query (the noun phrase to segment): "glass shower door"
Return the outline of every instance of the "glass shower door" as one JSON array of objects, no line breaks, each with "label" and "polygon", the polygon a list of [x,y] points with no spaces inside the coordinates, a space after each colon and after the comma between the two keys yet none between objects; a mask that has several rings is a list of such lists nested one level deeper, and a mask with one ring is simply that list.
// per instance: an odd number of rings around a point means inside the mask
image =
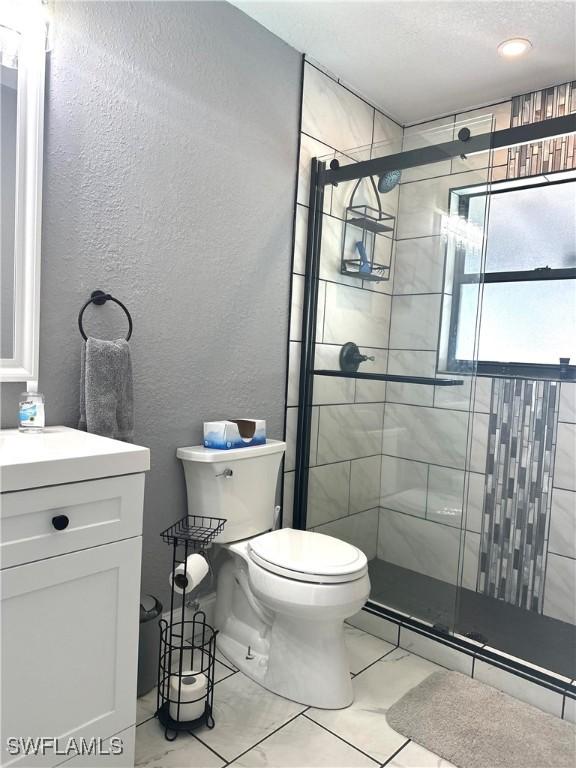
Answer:
[{"label": "glass shower door", "polygon": [[[474,358],[477,314],[470,306],[479,304],[481,283],[470,281],[460,329],[450,320],[457,309],[453,289],[454,271],[462,259],[480,264],[483,249],[486,208],[474,201],[471,216],[466,219],[457,190],[489,184],[490,166],[475,156],[450,158],[432,164],[416,165],[378,179],[353,179],[326,190],[323,203],[317,298],[306,527],[348,541],[363,550],[368,558],[372,588],[370,600],[449,631],[455,629],[459,581],[472,578],[478,533],[465,502],[480,453],[485,414],[474,410],[475,393],[484,386],[476,374]],[[405,132],[403,150],[408,151],[453,140],[462,126],[453,122]],[[375,146],[336,157],[341,165],[387,153]],[[458,341],[472,340],[472,352],[465,364],[454,365],[449,355]],[[491,131],[491,117],[466,123],[475,132]]]}]

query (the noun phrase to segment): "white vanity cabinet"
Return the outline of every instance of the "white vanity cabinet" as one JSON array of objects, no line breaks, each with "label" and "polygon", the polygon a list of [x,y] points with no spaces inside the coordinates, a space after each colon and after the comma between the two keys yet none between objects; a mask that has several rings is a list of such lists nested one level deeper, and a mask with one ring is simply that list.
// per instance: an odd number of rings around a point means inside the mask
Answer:
[{"label": "white vanity cabinet", "polygon": [[[0,511],[1,669],[1,716],[2,766],[96,765],[114,768],[133,765],[137,668],[144,471],[149,468],[149,450],[65,428],[51,428],[41,435],[20,434],[11,430],[0,433],[1,506]],[[123,740],[123,753],[76,757],[73,741],[97,739],[104,751],[112,752],[109,741],[114,735]],[[16,739],[58,738],[56,745],[43,743],[45,755],[9,754],[21,745]]]}]

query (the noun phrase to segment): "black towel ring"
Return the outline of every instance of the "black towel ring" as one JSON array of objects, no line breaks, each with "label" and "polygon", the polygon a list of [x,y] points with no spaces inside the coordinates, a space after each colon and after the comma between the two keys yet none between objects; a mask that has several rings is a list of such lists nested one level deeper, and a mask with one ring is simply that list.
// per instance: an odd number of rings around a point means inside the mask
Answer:
[{"label": "black towel ring", "polygon": [[87,337],[84,331],[82,323],[83,314],[87,307],[91,304],[101,305],[105,304],[108,300],[112,301],[121,307],[124,311],[127,317],[129,325],[126,341],[127,341],[131,338],[133,325],[131,316],[126,306],[122,302],[115,298],[110,294],[100,290],[96,290],[91,293],[90,299],[82,306],[78,316],[78,324],[80,332],[84,340],[87,341]]}]

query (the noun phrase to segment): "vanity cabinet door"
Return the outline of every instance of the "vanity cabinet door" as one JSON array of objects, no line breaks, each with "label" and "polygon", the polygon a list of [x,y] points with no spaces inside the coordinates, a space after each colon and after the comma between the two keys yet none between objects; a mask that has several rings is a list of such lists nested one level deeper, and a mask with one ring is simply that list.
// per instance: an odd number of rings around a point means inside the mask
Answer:
[{"label": "vanity cabinet door", "polygon": [[[132,726],[135,721],[141,545],[141,537],[121,541],[1,571],[2,666],[1,717],[2,765],[53,766],[67,760],[60,750],[67,748],[69,738],[108,738]],[[41,737],[59,737],[60,754],[50,751],[46,756],[34,758],[8,754],[7,739],[11,737]],[[114,757],[102,757],[100,765],[114,765]]]}]

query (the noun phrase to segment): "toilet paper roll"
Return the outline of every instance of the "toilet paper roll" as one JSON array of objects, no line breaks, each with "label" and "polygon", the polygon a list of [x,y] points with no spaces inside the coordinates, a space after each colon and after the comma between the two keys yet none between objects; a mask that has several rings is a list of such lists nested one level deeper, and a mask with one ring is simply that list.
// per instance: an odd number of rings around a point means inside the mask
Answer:
[{"label": "toilet paper roll", "polygon": [[[169,714],[172,719],[184,722],[196,720],[204,714],[207,692],[207,677],[203,674],[192,670],[183,672],[181,678],[177,675],[170,675],[170,697]],[[181,700],[178,708],[178,700]]]},{"label": "toilet paper roll", "polygon": [[197,587],[207,574],[209,570],[208,562],[201,554],[190,554],[185,563],[181,563],[170,576],[170,584],[176,593],[183,594],[185,591],[187,595],[196,587]]}]

